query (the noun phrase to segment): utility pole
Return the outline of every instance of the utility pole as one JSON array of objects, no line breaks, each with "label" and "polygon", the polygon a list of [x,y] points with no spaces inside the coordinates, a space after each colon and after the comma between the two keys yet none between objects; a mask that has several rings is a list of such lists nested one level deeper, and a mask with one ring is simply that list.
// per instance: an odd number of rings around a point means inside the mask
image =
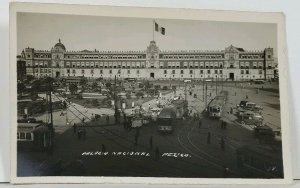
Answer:
[{"label": "utility pole", "polygon": [[53,112],[52,107],[52,91],[51,91],[49,92],[48,93],[49,99],[49,103],[50,117],[50,128],[52,132],[53,130],[53,115],[52,110]]},{"label": "utility pole", "polygon": [[205,83],[203,79],[202,81],[203,85],[203,102],[205,100],[204,96],[205,94],[205,90],[204,83]]},{"label": "utility pole", "polygon": [[115,103],[114,101],[115,109],[115,116],[114,114],[116,122],[117,123],[119,123],[119,112],[117,106],[117,99],[116,92],[117,82],[117,78],[115,74],[115,79],[114,94],[114,99]]},{"label": "utility pole", "polygon": [[216,75],[216,97],[218,94],[218,90],[217,85],[218,81],[218,77]]},{"label": "utility pole", "polygon": [[185,82],[185,101],[187,101],[187,84]]},{"label": "utility pole", "polygon": [[207,107],[207,84],[206,82],[205,89],[205,110]]}]

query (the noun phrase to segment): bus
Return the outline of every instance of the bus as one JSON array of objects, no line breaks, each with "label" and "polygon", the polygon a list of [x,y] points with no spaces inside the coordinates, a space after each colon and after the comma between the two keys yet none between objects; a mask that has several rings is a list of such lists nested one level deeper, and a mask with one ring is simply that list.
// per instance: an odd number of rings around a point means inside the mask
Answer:
[{"label": "bus", "polygon": [[242,177],[253,178],[283,178],[283,168],[282,151],[280,146],[270,145],[248,145],[240,147],[236,151],[237,161],[237,165],[239,170]]},{"label": "bus", "polygon": [[209,117],[217,118],[221,118],[223,110],[223,105],[224,107],[225,101],[226,101],[224,96],[216,96],[208,105],[207,109]]}]

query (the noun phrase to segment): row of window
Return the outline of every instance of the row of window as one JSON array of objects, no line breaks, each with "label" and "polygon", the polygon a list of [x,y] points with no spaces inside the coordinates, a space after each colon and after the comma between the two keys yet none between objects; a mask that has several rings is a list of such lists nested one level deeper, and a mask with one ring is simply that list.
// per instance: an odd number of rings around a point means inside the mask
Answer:
[{"label": "row of window", "polygon": [[78,54],[74,55],[65,55],[65,58],[72,59],[142,59],[146,56],[144,55],[81,55]]},{"label": "row of window", "polygon": [[162,58],[169,59],[221,59],[225,56],[224,55],[220,55],[215,54],[211,55],[161,55]]},{"label": "row of window", "polygon": [[[103,68],[107,69],[108,68],[115,68],[113,69],[119,68],[128,69],[132,68],[135,69],[145,68],[145,66],[139,66],[135,67],[127,66],[122,66],[122,68],[119,64],[119,66],[98,66],[96,65],[95,67],[93,66],[88,67],[82,66],[77,66],[73,65],[72,68],[98,68],[102,69]],[[179,67],[181,66],[160,66],[161,69],[168,68],[178,69],[182,68],[186,69],[188,68],[192,68],[199,69],[197,68],[204,69],[202,68],[209,69],[214,69],[223,68],[223,66],[221,65],[219,66],[205,66],[207,67],[199,66],[201,67],[195,66],[196,67],[191,66],[187,67],[188,66]],[[261,69],[264,67],[260,66],[253,66],[252,69]],[[248,69],[251,67],[247,66],[241,66],[238,68],[243,69]],[[42,65],[38,66],[36,63],[35,67],[41,67],[47,68],[49,66],[45,65]],[[230,68],[235,68],[234,65],[230,65],[229,69]],[[271,64],[267,67],[270,69],[272,68]],[[59,64],[57,64],[56,66],[58,69],[59,65]],[[69,68],[71,67],[67,65],[66,67]],[[156,68],[153,66],[149,67],[152,68]]]},{"label": "row of window", "polygon": [[34,139],[33,134],[34,133],[22,132],[17,132],[17,140],[24,141],[32,141]]},{"label": "row of window", "polygon": [[[69,62],[67,61],[65,65],[67,67],[92,67],[90,68],[97,67],[110,67],[119,68],[124,67],[122,68],[131,67],[144,67],[146,66],[146,62]],[[200,67],[204,68],[213,67],[223,67],[223,62],[159,62],[159,67],[172,67],[176,68],[183,67],[188,67],[193,68],[193,67],[197,68]],[[49,62],[45,61],[46,62],[35,62],[35,66],[46,67],[48,66]],[[262,67],[264,63],[260,62],[252,62],[252,67]],[[250,67],[250,62],[240,62],[238,66],[243,67]],[[153,62],[150,64],[154,66]],[[233,62],[230,64],[234,66]],[[30,66],[30,63],[28,63],[28,66]],[[271,64],[268,65],[271,66]]]}]

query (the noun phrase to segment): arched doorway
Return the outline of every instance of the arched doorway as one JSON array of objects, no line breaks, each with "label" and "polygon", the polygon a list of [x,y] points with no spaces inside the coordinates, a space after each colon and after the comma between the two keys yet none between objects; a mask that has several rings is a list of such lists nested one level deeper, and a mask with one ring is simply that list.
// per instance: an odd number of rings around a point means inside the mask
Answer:
[{"label": "arched doorway", "polygon": [[234,73],[229,73],[229,80],[230,78],[233,82],[234,78]]},{"label": "arched doorway", "polygon": [[150,73],[150,78],[154,78],[154,73]]}]

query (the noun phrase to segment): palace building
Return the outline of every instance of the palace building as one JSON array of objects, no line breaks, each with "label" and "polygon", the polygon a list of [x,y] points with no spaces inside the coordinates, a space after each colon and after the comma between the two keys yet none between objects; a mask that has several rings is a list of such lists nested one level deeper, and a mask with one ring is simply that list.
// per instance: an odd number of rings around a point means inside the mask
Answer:
[{"label": "palace building", "polygon": [[60,41],[49,51],[36,50],[33,48],[26,48],[21,52],[21,57],[26,63],[26,74],[38,77],[43,77],[47,76],[54,77],[66,77],[83,76],[89,78],[114,78],[116,76],[121,79],[126,78],[149,79],[193,79],[197,80],[210,79],[233,80],[270,79],[275,77],[277,64],[275,62],[272,48],[268,48],[258,51],[249,51],[231,45],[223,50],[215,51],[182,50],[178,51],[164,51],[159,49],[155,41],[151,41],[149,46],[144,51],[100,51],[96,50],[92,51],[87,50],[77,51],[67,51],[65,45]]}]

